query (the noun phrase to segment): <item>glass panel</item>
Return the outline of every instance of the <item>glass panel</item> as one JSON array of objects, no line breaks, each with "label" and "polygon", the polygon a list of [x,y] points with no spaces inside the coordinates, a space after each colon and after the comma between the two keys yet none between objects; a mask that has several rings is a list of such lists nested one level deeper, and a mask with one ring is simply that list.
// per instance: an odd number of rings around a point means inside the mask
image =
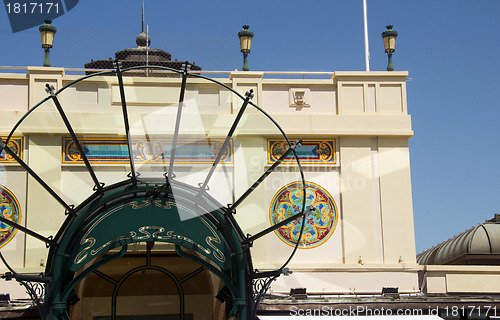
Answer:
[{"label": "glass panel", "polygon": [[[292,207],[281,216],[274,210],[270,210],[274,195],[288,184],[295,183],[302,186],[302,178],[296,162],[293,158],[289,158],[266,178],[262,177],[288,148],[288,143],[276,124],[267,115],[249,103],[239,119],[238,114],[243,105],[244,100],[226,88],[206,79],[196,78],[189,78],[187,96],[193,109],[189,115],[193,120],[180,127],[180,136],[194,132],[202,143],[196,150],[198,155],[202,153],[201,146],[209,145],[216,140],[220,146],[234,129],[229,140],[229,150],[225,152],[217,166],[213,168],[213,161],[198,164],[195,166],[182,163],[176,157],[173,170],[179,180],[194,186],[202,186],[206,184],[206,192],[220,203],[221,207],[236,204],[236,219],[245,235],[249,234],[254,235],[301,211],[300,198],[303,193],[295,194]],[[286,233],[281,238],[274,236],[263,237],[255,242],[252,251],[256,263],[267,261],[265,268],[277,268],[288,259],[299,236],[295,227],[293,232]],[[253,89],[256,96],[250,101],[258,102],[257,89],[250,86],[246,88],[240,88],[242,97],[246,91]],[[269,257],[271,250],[280,254],[272,254],[273,258]],[[213,153],[213,159],[217,159],[217,153]]]},{"label": "glass panel", "polygon": [[[302,177],[296,161],[292,158],[283,163],[265,179],[258,181],[290,147],[276,123],[257,108],[251,105],[239,116],[244,99],[223,86],[207,79],[191,77],[187,80],[184,102],[179,106],[182,79],[175,72],[161,81],[146,77],[124,78],[124,88],[130,128],[133,162],[141,182],[166,182],[165,177],[171,175],[174,197],[187,197],[200,203],[199,215],[235,204],[236,219],[244,235],[254,235],[300,212],[303,198]],[[55,234],[66,217],[63,213],[68,205],[77,205],[93,193],[95,182],[83,162],[83,158],[53,101],[49,100],[43,103],[27,116],[14,131],[12,135],[22,137],[25,145],[29,145],[29,154],[24,154],[24,160],[40,177],[47,187],[29,177],[24,185],[16,186],[16,190],[27,190],[27,227],[45,236]],[[130,169],[119,85],[116,76],[100,76],[98,81],[92,78],[78,82],[57,95],[68,121],[71,125],[99,183],[109,185],[126,179]],[[300,222],[291,222],[274,236],[268,236],[255,240],[252,249],[254,266],[259,269],[279,268],[293,252],[295,244],[300,237]],[[47,255],[46,244],[28,236],[25,267],[39,267]],[[258,102],[257,84],[238,88],[242,95],[253,87],[255,96],[252,101]],[[181,184],[192,190],[192,194],[178,193],[175,186]],[[215,200],[209,205],[204,205],[203,196],[205,192]],[[33,87],[43,93],[46,83],[39,83]],[[15,169],[26,174],[19,165],[14,164]],[[222,79],[228,86],[233,80]]]},{"label": "glass panel", "polygon": [[[172,170],[176,176],[174,180],[198,188],[202,187],[205,191],[219,202],[219,208],[232,202],[234,189],[234,140],[227,136],[233,121],[231,114],[231,94],[227,89],[204,79],[194,78],[188,78],[186,93],[186,104],[182,112],[182,119],[179,128],[179,137]],[[197,189],[198,193],[203,189]],[[199,212],[203,214],[207,212]]]},{"label": "glass panel", "polygon": [[[66,116],[89,162],[98,183],[106,186],[127,179],[127,175],[130,170],[127,151],[124,146],[125,129],[118,92],[117,77],[113,75],[98,77],[103,81],[96,82],[93,78],[81,81],[66,89],[57,96],[64,110]],[[78,148],[69,132],[67,130],[61,137],[62,156],[61,171],[61,183],[64,194],[70,196],[72,201],[76,204],[80,203],[94,192],[96,183],[85,165],[83,156],[79,154]]]},{"label": "glass panel", "polygon": [[[55,234],[66,217],[65,212],[73,202],[71,192],[62,193],[61,156],[61,145],[62,137],[68,133],[53,101],[49,99],[41,104],[29,114],[27,114],[11,134],[13,139],[20,138],[23,144],[23,160],[43,183],[39,182],[22,167],[18,164],[11,164],[17,173],[22,172],[26,178],[20,180],[7,182],[8,188],[12,183],[12,188],[16,190],[16,194],[25,195],[26,205],[22,213],[25,217],[25,227],[45,237]],[[47,250],[45,242],[27,235],[24,267],[30,268],[43,266],[47,258]],[[41,99],[48,95],[45,91],[45,82],[35,82],[33,95]],[[48,85],[57,86],[56,82],[49,81]],[[92,192],[91,187],[87,194]]]}]

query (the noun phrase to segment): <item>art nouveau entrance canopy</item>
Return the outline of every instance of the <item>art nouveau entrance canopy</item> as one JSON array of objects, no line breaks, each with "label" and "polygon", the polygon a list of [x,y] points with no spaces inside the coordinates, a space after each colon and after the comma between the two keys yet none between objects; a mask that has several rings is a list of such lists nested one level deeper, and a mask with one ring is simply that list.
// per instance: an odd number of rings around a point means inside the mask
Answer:
[{"label": "art nouveau entrance canopy", "polygon": [[[138,85],[124,75],[128,72],[152,68],[146,66],[121,69],[120,63],[115,63],[115,69],[84,76],[57,90],[47,83],[47,97],[28,111],[14,127],[6,140],[0,142],[0,148],[23,168],[56,207],[48,208],[68,215],[56,234],[50,237],[0,215],[0,221],[46,243],[48,250],[45,272],[38,276],[20,274],[12,270],[6,277],[15,279],[25,286],[39,308],[43,319],[66,319],[75,313],[73,304],[80,299],[84,280],[92,274],[97,275],[109,283],[112,288],[109,319],[117,319],[117,298],[124,283],[137,272],[155,271],[171,280],[178,296],[178,315],[183,320],[185,315],[184,283],[201,272],[207,272],[223,284],[211,294],[225,305],[224,318],[251,319],[255,314],[259,300],[274,279],[287,271],[286,266],[297,248],[297,244],[290,246],[289,258],[277,270],[260,272],[253,267],[252,251],[268,233],[305,217],[306,195],[303,174],[295,150],[301,141],[291,142],[276,122],[263,110],[251,101],[253,95],[250,90],[244,96],[220,82],[189,71],[189,65],[182,70],[155,67],[157,72],[164,72],[168,80],[163,86],[156,106],[141,105],[141,97],[151,98],[151,88]],[[240,208],[251,207],[252,200],[263,188],[280,188],[266,183],[266,179],[287,159],[287,171],[298,186],[293,196],[299,205],[293,208],[294,215],[282,217],[275,225],[245,230],[251,217],[251,210],[238,212]],[[24,161],[13,149],[11,143],[16,136],[28,136],[34,132],[50,146],[50,139],[63,139],[63,163],[80,167],[74,178],[74,189],[60,189],[53,185],[51,174],[43,170],[44,164]],[[96,78],[103,76],[112,88],[111,105],[102,109],[90,109],[77,103],[75,93]],[[179,277],[169,270],[169,263],[155,263],[155,244],[166,243],[176,256],[185,258],[200,267],[188,275]],[[281,155],[270,165],[252,159],[252,149],[257,147],[252,139],[254,132],[282,140]],[[129,269],[118,278],[103,273],[101,267],[126,256],[137,243],[145,243],[144,264]],[[218,96],[231,110],[225,114],[193,93],[193,88],[206,91],[218,90]],[[122,164],[126,172],[106,170],[108,164]],[[80,188],[89,187],[88,197],[82,197]],[[303,226],[295,236],[301,240]],[[128,98],[133,96],[134,103],[128,103]]]}]

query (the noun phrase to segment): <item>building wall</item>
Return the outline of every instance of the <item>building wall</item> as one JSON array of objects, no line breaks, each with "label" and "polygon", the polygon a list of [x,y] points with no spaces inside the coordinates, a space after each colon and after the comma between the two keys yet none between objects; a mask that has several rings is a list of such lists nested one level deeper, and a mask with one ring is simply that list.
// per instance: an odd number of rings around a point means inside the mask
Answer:
[{"label": "building wall", "polygon": [[496,294],[499,292],[500,280],[500,266],[480,266],[476,265],[472,266],[458,265],[428,265],[423,268],[422,275],[422,280],[424,292],[431,294],[441,294],[445,293],[452,294]]},{"label": "building wall", "polygon": [[[287,293],[292,287],[307,287],[309,292],[334,293],[379,293],[383,286],[398,286],[401,292],[418,292],[418,281],[414,239],[408,140],[413,134],[406,104],[406,72],[336,72],[330,79],[280,79],[264,72],[232,72],[219,81],[243,94],[251,88],[256,96],[251,100],[276,120],[291,139],[334,140],[336,162],[303,164],[305,179],[322,187],[331,195],[337,207],[338,219],[335,230],[326,242],[313,248],[299,249],[289,266],[294,273],[275,282],[271,290]],[[93,182],[82,164],[67,164],[62,161],[63,137],[69,136],[53,103],[49,100],[23,122],[14,135],[24,137],[24,159],[67,203],[78,204],[92,193]],[[279,132],[266,117],[250,106],[235,134],[234,145],[234,164],[221,167],[213,176],[218,186],[209,190],[222,204],[233,203],[268,167],[268,139],[280,138]],[[114,76],[100,76],[79,83],[58,96],[78,137],[117,138],[124,134],[118,83]],[[125,77],[124,81],[132,135],[140,135],[159,139],[173,132],[180,85],[180,78]],[[224,137],[241,106],[241,102],[227,90],[202,79],[190,78],[188,82],[181,126],[186,134],[197,137]],[[47,96],[45,84],[53,85],[56,90],[80,77],[66,74],[63,68],[29,68],[27,74],[0,73],[0,134],[6,136],[25,112]],[[46,236],[54,235],[65,217],[64,209],[16,164],[0,164],[0,184],[8,187],[17,197],[21,205],[24,225]],[[293,166],[284,164],[247,198],[238,209],[236,216],[244,231],[253,234],[270,226],[269,209],[277,190],[301,177]],[[43,242],[19,233],[13,240],[0,250],[18,272],[42,271],[47,252]],[[254,243],[252,251],[255,267],[262,271],[280,267],[294,249],[272,233]],[[94,164],[99,181],[109,184],[125,179],[129,169],[124,164]],[[175,167],[179,180],[196,185],[210,166],[184,164]],[[162,166],[141,165],[137,170],[147,176],[161,174]]]}]

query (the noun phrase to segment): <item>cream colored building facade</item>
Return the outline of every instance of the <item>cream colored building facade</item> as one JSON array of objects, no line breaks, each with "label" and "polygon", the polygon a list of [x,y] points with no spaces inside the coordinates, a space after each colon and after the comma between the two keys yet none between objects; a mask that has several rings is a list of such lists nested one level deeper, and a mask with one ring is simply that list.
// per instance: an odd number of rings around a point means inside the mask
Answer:
[{"label": "cream colored building facade", "polygon": [[[331,139],[335,141],[336,164],[304,164],[305,179],[321,185],[334,197],[339,213],[338,224],[329,241],[313,249],[300,249],[290,265],[293,275],[279,280],[272,288],[276,291],[289,291],[291,287],[307,287],[309,292],[326,293],[377,293],[385,286],[398,286],[401,292],[418,292],[417,267],[415,260],[408,139],[413,135],[406,100],[406,72],[334,72],[329,79],[276,79],[277,75],[260,72],[231,72],[218,80],[242,93],[253,88],[255,95],[253,101],[273,117],[292,139]],[[45,86],[47,82],[57,89],[80,77],[66,74],[64,69],[29,67],[26,74],[1,73],[0,84],[1,131],[6,136],[20,117],[30,108],[47,96]],[[35,124],[29,130],[22,127],[17,131],[24,137],[24,159],[35,171],[50,174],[52,185],[75,202],[82,201],[88,194],[81,194],[75,184],[82,167],[61,163],[63,131],[58,136],[59,127],[37,129]],[[83,126],[75,130],[90,136],[108,136],[115,133],[112,127],[101,131],[107,124],[100,122],[101,128],[91,125],[103,119],[102,113],[114,113],[118,107],[119,97],[116,80],[109,77],[99,77],[79,84],[63,96],[62,103],[70,119],[78,119]],[[14,164],[3,164],[2,183],[18,197],[23,215],[23,223],[47,236],[56,232],[65,217],[60,206],[38,190],[39,186]],[[133,77],[124,79],[128,105],[146,108],[163,108],[175,103],[177,98],[175,89],[181,79]],[[45,256],[44,243],[19,234],[1,250],[16,269],[38,270]],[[199,103],[201,109],[222,119],[234,113],[237,106],[213,85],[192,80],[186,94]],[[268,224],[269,205],[277,187],[286,184],[286,173],[278,172],[274,175],[275,185],[252,195],[253,213],[248,229],[250,233],[258,231]],[[254,256],[258,270],[276,268],[285,257],[278,254],[284,244],[272,233]],[[238,138],[243,141],[253,139],[259,147],[252,148],[251,153],[264,165],[267,156],[266,141],[274,135],[265,126],[259,128],[257,120],[251,133],[241,134]],[[127,171],[123,166],[95,165],[95,170],[102,175],[112,176]],[[304,92],[304,101],[294,104],[296,91]],[[238,210],[238,216],[245,216],[246,206]],[[235,159],[234,172],[238,172],[240,164]],[[44,161],[36,161],[36,157],[43,157]],[[29,200],[24,197],[27,189]]]},{"label": "cream colored building facade", "polygon": [[[279,277],[271,286],[271,292],[287,294],[293,288],[306,288],[309,295],[347,295],[380,294],[383,287],[397,287],[400,294],[422,294],[424,290],[431,294],[462,293],[499,293],[499,266],[419,266],[416,261],[412,204],[409,150],[408,143],[413,134],[407,106],[406,87],[407,72],[337,72],[322,74],[288,74],[234,71],[217,73],[203,72],[242,94],[251,89],[255,96],[252,101],[275,119],[291,139],[334,141],[334,162],[302,164],[305,180],[321,187],[331,195],[337,210],[336,224],[329,239],[312,248],[298,249],[288,267],[293,271],[292,275]],[[83,164],[64,162],[64,140],[68,135],[49,101],[44,112],[35,112],[15,131],[14,136],[22,138],[22,159],[55,190],[63,194],[66,201],[76,205],[90,195],[93,186]],[[79,137],[106,139],[124,137],[120,121],[120,93],[116,77],[100,76],[79,83],[67,90],[60,100]],[[223,203],[230,203],[247,189],[269,165],[269,141],[279,137],[279,132],[254,110],[250,110],[244,115],[242,129],[236,132],[234,158],[217,177],[224,181],[211,191]],[[29,67],[19,73],[0,72],[0,134],[6,137],[17,121],[32,107],[47,96],[45,84],[53,85],[57,90],[81,77],[61,68]],[[162,128],[173,128],[181,78],[168,77],[124,77],[125,92],[132,119],[140,119],[144,114],[153,115],[138,126],[153,136]],[[6,187],[17,197],[21,212],[21,224],[45,236],[55,235],[65,218],[64,209],[16,163],[0,163],[0,184]],[[224,136],[240,106],[227,90],[201,79],[189,79],[185,100],[194,105],[197,112],[188,115],[182,125],[198,135]],[[286,164],[278,170],[237,209],[237,219],[246,233],[254,234],[270,226],[270,206],[279,189],[298,179],[297,172]],[[17,272],[43,272],[47,251],[43,242],[18,232],[0,251]],[[272,232],[254,243],[252,251],[254,267],[262,271],[277,269],[288,257],[294,249]],[[129,170],[126,164],[92,163],[93,168],[102,182],[109,184],[125,178]],[[178,166],[185,183],[196,184],[199,174],[207,171],[207,166],[193,170],[189,163]],[[12,297],[19,298],[27,296],[17,283],[1,280],[0,292],[10,292]],[[154,175],[158,167],[145,165],[137,170]],[[199,129],[199,125],[211,124],[210,133]],[[1,264],[0,274],[8,270]]]}]

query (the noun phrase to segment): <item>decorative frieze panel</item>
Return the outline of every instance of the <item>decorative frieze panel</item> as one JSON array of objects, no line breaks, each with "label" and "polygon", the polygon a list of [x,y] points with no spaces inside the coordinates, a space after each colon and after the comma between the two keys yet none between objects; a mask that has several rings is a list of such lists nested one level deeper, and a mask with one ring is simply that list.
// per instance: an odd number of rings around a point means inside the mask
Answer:
[{"label": "decorative frieze panel", "polygon": [[[97,164],[128,164],[129,158],[127,143],[125,139],[115,138],[87,138],[79,140],[90,163]],[[224,144],[224,139],[214,138],[205,140],[187,139],[178,139],[175,155],[175,164],[212,164]],[[148,164],[167,164],[170,162],[172,139],[132,139],[132,147],[133,159],[135,163]],[[62,162],[65,164],[74,164],[83,163],[83,159],[71,138],[63,138],[63,157]],[[231,140],[224,150],[220,162],[224,164],[233,164],[233,144]]]},{"label": "decorative frieze panel", "polygon": [[[300,147],[295,150],[302,165],[303,164],[320,164],[333,165],[337,164],[335,139],[320,140],[318,139],[303,139]],[[285,140],[268,139],[268,156],[267,154],[268,163],[271,164],[278,160],[286,151],[288,148],[288,144]],[[294,163],[295,159],[292,153],[282,163]]]},{"label": "decorative frieze panel", "polygon": [[[23,159],[23,138],[21,137],[11,137],[8,144],[7,145],[19,158]],[[0,154],[0,163],[17,163],[12,156],[8,155],[4,150]],[[0,138],[4,141],[8,138],[3,136]]]}]

